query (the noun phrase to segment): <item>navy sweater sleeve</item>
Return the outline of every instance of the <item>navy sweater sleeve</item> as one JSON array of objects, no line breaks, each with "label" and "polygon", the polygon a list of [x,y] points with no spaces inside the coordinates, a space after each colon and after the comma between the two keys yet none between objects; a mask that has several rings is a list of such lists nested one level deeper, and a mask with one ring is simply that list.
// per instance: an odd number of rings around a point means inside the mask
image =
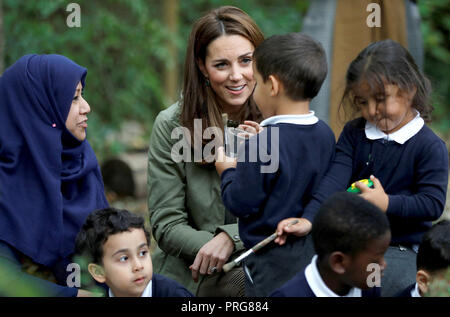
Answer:
[{"label": "navy sweater sleeve", "polygon": [[448,181],[448,155],[446,147],[443,141],[439,139],[428,145],[419,153],[415,163],[415,175],[416,181],[414,185],[414,195],[403,194],[389,195],[389,203],[387,211],[387,215],[403,218],[414,219],[424,221],[433,221],[438,219],[444,210],[446,198],[446,192]]},{"label": "navy sweater sleeve", "polygon": [[[270,193],[272,187],[271,182],[276,176],[278,172],[270,173],[263,173],[261,169],[271,163],[262,163],[261,160],[252,160],[250,152],[252,149],[248,140],[246,140],[243,150],[238,153],[238,162],[236,168],[229,168],[222,173],[221,180],[221,190],[223,203],[228,210],[237,217],[244,218],[252,214],[258,213],[262,204]],[[265,142],[260,142],[260,133],[254,137],[259,139],[257,141],[258,149],[262,146],[262,150],[270,156],[270,149],[264,145]]]},{"label": "navy sweater sleeve", "polygon": [[355,141],[352,137],[350,126],[346,125],[338,140],[336,145],[334,158],[327,172],[321,181],[311,200],[306,207],[304,213],[304,218],[308,219],[311,223],[313,221],[316,214],[321,205],[329,196],[338,191],[342,191],[346,189],[347,185],[350,181],[352,173],[353,159],[353,150]]}]

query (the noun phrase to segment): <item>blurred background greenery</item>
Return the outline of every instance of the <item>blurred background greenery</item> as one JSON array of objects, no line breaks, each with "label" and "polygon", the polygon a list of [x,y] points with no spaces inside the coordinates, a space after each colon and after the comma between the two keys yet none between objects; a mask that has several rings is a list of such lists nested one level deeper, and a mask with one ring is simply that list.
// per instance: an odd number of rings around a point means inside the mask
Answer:
[{"label": "blurred background greenery", "polygon": [[[302,20],[311,0],[248,0],[244,1],[204,0],[127,0],[77,1],[81,8],[81,27],[69,28],[66,24],[67,15],[66,8],[71,1],[61,0],[0,0],[3,13],[3,20],[0,12],[0,73],[20,57],[29,53],[56,53],[68,56],[79,64],[88,68],[88,74],[85,95],[93,110],[89,118],[88,138],[100,161],[128,150],[146,148],[156,114],[179,97],[187,39],[193,22],[205,12],[222,5],[235,5],[248,12],[267,36],[286,32],[301,31]],[[425,71],[434,84],[434,104],[435,108],[433,128],[448,139],[450,133],[449,80],[450,66],[449,37],[450,25],[450,8],[448,0],[428,0],[418,2],[422,20],[422,28],[425,50]],[[127,136],[123,136],[123,129],[128,129]]]},{"label": "blurred background greenery", "polygon": [[[4,68],[6,68],[23,55],[30,53],[57,53],[67,56],[88,69],[85,93],[85,97],[93,109],[89,119],[88,138],[100,161],[110,156],[132,148],[143,148],[147,145],[153,122],[157,113],[177,99],[183,71],[185,49],[191,26],[204,12],[224,4],[236,5],[249,12],[267,35],[292,31],[298,31],[301,27],[301,18],[308,6],[308,1],[283,0],[278,2],[257,0],[237,1],[197,0],[182,1],[176,0],[132,0],[75,1],[81,6],[81,28],[69,28],[66,24],[66,19],[70,12],[66,12],[66,7],[72,1],[58,0],[0,0],[3,5]],[[133,139],[121,137],[120,128],[127,123]]]}]

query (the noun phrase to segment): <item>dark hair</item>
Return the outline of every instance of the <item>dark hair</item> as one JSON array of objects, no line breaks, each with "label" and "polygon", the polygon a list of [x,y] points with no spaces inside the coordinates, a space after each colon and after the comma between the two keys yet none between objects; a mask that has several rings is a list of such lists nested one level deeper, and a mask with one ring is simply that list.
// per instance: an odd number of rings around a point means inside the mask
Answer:
[{"label": "dark hair", "polygon": [[340,107],[349,106],[353,111],[352,115],[359,110],[353,99],[352,93],[354,88],[365,82],[369,85],[373,95],[380,94],[385,95],[384,84],[392,84],[398,86],[401,91],[409,93],[415,86],[417,90],[412,102],[412,107],[419,111],[425,122],[431,122],[431,114],[433,107],[430,100],[431,86],[430,82],[426,77],[419,69],[410,53],[400,44],[390,39],[385,40],[372,43],[360,52],[358,56],[352,61],[347,71],[346,78],[346,87],[341,102]]},{"label": "dark hair", "polygon": [[[209,127],[217,127],[223,130],[221,106],[217,101],[215,93],[210,86],[206,85],[206,80],[199,68],[198,61],[205,61],[208,45],[217,38],[223,35],[238,35],[242,36],[251,42],[255,48],[264,40],[264,36],[259,28],[256,24],[245,12],[238,8],[231,6],[223,6],[209,12],[198,20],[193,27],[190,35],[186,53],[183,84],[182,109],[180,119],[182,125],[190,130],[192,138],[194,138],[194,118],[201,118],[203,131]],[[250,97],[242,108],[240,120],[246,120],[260,121],[261,115],[259,111]]]},{"label": "dark hair", "polygon": [[366,248],[368,243],[390,231],[389,223],[386,215],[376,206],[356,194],[345,192],[338,192],[333,195],[322,204],[313,222],[312,232],[312,236],[314,247],[319,259],[323,259],[328,255],[336,251],[340,251],[344,253],[354,255]]},{"label": "dark hair", "polygon": [[450,266],[450,221],[444,220],[435,224],[425,233],[419,246],[419,250],[417,256],[417,270],[423,269],[431,272],[435,272],[446,268]]},{"label": "dark hair", "polygon": [[256,63],[256,67],[265,83],[271,74],[281,81],[288,97],[296,101],[312,99],[317,95],[327,74],[327,66],[326,55],[321,44],[305,34],[297,33],[290,33],[282,35],[274,35],[267,39],[259,46],[256,49],[253,56]]},{"label": "dark hair", "polygon": [[133,228],[142,229],[146,235],[148,246],[150,243],[150,234],[146,229],[144,223],[144,219],[140,216],[134,214],[127,210],[123,210],[112,208],[106,208],[102,209],[96,210],[89,215],[77,236],[75,246],[75,254],[85,257],[91,262],[98,264],[101,264],[103,253],[103,245],[111,235],[127,231]]}]

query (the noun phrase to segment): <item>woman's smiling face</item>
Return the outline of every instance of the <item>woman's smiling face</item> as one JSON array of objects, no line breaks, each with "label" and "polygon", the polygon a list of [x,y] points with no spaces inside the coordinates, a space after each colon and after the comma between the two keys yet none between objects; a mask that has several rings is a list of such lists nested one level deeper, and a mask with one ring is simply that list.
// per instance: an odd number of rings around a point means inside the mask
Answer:
[{"label": "woman's smiling face", "polygon": [[255,85],[255,81],[253,77],[252,58],[254,47],[252,43],[244,37],[239,35],[224,35],[217,38],[208,45],[205,61],[199,61],[199,66],[204,76],[208,78],[212,89],[216,93],[218,100],[222,107],[223,112],[232,113],[238,112],[251,95]]}]

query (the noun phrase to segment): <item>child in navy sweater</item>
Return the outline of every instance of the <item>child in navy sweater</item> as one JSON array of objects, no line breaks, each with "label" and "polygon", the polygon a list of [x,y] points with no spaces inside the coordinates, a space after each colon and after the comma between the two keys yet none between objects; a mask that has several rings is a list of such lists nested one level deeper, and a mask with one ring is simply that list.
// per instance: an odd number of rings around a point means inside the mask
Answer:
[{"label": "child in navy sweater", "polygon": [[417,265],[416,282],[407,287],[404,291],[401,292],[396,296],[401,297],[424,297],[429,291],[429,285],[436,279],[445,274],[447,269],[450,268],[450,220],[443,220],[433,225],[431,229],[424,235],[417,254]]},{"label": "child in navy sweater", "polygon": [[[432,108],[429,99],[430,83],[420,71],[408,51],[399,44],[389,39],[373,43],[363,50],[350,65],[346,77],[346,86],[341,105],[352,109],[360,113],[361,117],[346,123],[337,143],[334,161],[304,212],[314,214],[324,200],[336,191],[344,190],[352,183],[359,180],[369,178],[374,182],[374,189],[357,182],[357,187],[362,191],[361,196],[379,207],[388,216],[392,233],[391,246],[386,255],[388,266],[382,282],[382,296],[392,296],[414,282],[416,270],[415,266],[417,249],[423,235],[431,226],[431,222],[438,219],[442,214],[445,204],[448,179],[448,152],[444,142],[423,123],[429,121]],[[286,234],[297,234],[296,225],[284,230],[285,223],[292,220],[287,219],[279,223],[278,230],[280,236],[276,242],[283,244]]]},{"label": "child in navy sweater", "polygon": [[387,217],[379,208],[357,195],[345,192],[339,192],[330,197],[321,207],[314,220],[311,234],[316,252],[311,263],[301,272],[296,275],[284,285],[270,295],[274,297],[379,297],[380,293],[379,286],[382,273],[386,266],[384,254],[388,248],[391,236]]},{"label": "child in navy sweater", "polygon": [[120,210],[113,208],[108,208],[93,211],[86,220],[76,239],[76,253],[82,262],[87,262],[87,269],[94,280],[100,283],[105,283],[109,288],[107,296],[112,297],[194,297],[189,291],[177,282],[158,274],[154,274],[149,250],[150,242],[150,235],[144,226],[143,218],[126,210]]},{"label": "child in navy sweater", "polygon": [[[257,47],[254,53],[253,67],[256,84],[253,97],[265,120],[261,123],[262,131],[245,142],[238,152],[237,163],[223,157],[223,149],[219,152],[216,167],[222,181],[221,189],[223,202],[227,209],[239,218],[239,233],[245,247],[249,249],[274,232],[280,220],[287,217],[300,217],[300,226],[306,232],[310,232],[312,217],[303,210],[328,167],[334,154],[335,139],[331,129],[309,110],[309,102],[319,91],[327,72],[326,57],[321,45],[309,37],[298,33],[272,36]],[[305,237],[292,237],[284,247],[278,247],[274,244],[268,246],[247,258],[244,264],[246,275],[246,296],[266,296],[308,264],[313,254],[311,242]]]}]

